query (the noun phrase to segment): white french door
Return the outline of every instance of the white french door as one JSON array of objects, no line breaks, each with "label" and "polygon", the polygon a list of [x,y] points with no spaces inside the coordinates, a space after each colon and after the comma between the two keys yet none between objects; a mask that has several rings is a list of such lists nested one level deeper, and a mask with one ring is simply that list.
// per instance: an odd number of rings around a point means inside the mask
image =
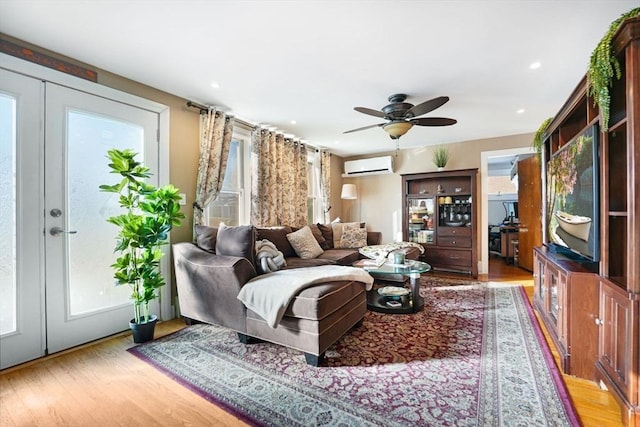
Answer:
[{"label": "white french door", "polygon": [[109,173],[106,152],[112,148],[132,148],[152,171],[152,184],[158,185],[158,144],[159,114],[136,106],[0,69],[0,160],[2,167],[0,195],[3,238],[0,244],[0,369],[128,329],[133,313],[129,287],[115,287],[110,266],[117,256],[113,253],[117,228],[106,222],[106,218],[118,213],[118,198],[112,194],[99,192],[98,185],[118,182],[118,176]]},{"label": "white french door", "polygon": [[133,149],[154,174],[150,183],[157,185],[158,133],[158,114],[141,109],[50,83],[46,83],[45,168],[45,264],[47,328],[47,347],[49,352],[55,352],[126,329],[133,313],[129,297],[131,291],[127,286],[114,287],[113,272],[110,266],[117,256],[113,253],[117,228],[106,221],[108,217],[119,213],[117,194],[99,192],[98,185],[117,183],[120,177],[109,173],[106,153],[110,148]]},{"label": "white french door", "polygon": [[0,336],[0,369],[41,356],[45,351],[44,303],[43,272],[42,267],[44,258],[42,204],[42,167],[41,100],[43,96],[43,85],[38,80],[0,69],[0,236]]}]

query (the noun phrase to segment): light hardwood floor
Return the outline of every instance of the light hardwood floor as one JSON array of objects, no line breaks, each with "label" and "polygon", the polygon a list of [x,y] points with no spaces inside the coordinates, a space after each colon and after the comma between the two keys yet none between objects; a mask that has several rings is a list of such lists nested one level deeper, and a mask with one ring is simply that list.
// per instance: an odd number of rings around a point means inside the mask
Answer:
[{"label": "light hardwood floor", "polygon": [[[128,353],[126,349],[133,345],[129,333],[123,333],[109,338],[0,372],[0,426],[133,426],[146,424],[159,425],[230,426],[246,425],[241,421],[192,392]],[[563,376],[583,424],[587,427],[622,426],[619,407],[609,393],[598,388],[595,383],[568,376]],[[525,285],[530,297],[533,292],[531,274],[521,269],[505,265],[499,258],[490,262],[490,280]],[[184,326],[178,319],[157,325],[156,337],[178,330]]]}]

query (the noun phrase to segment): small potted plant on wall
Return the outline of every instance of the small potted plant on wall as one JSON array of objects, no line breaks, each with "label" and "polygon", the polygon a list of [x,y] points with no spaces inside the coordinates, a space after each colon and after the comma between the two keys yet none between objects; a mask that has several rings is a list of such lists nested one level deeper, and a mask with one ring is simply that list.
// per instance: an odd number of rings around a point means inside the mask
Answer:
[{"label": "small potted plant on wall", "polygon": [[433,149],[433,162],[438,167],[438,171],[442,171],[450,159],[450,155],[449,150],[445,147],[441,146]]},{"label": "small potted plant on wall", "polygon": [[100,186],[100,191],[119,194],[119,206],[125,210],[121,214],[109,217],[106,221],[119,227],[114,253],[120,254],[112,266],[117,286],[128,285],[131,289],[131,297],[134,307],[134,317],[130,323],[133,334],[134,342],[139,343],[153,339],[157,316],[149,313],[149,303],[158,297],[158,289],[166,284],[160,270],[160,262],[164,254],[160,247],[168,242],[168,234],[174,226],[179,226],[184,215],[180,210],[178,189],[171,185],[158,188],[146,183],[146,179],[150,177],[149,169],[135,159],[136,153],[128,149],[123,150],[113,149],[108,151],[109,167],[112,173],[120,176],[121,180],[117,184]]}]

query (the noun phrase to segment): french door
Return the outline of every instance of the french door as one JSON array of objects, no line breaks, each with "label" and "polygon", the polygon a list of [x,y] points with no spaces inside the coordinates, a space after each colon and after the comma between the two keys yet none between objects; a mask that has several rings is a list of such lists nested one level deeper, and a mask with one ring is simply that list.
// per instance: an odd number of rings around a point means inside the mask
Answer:
[{"label": "french door", "polygon": [[[14,221],[6,221],[4,236],[13,236],[13,240],[3,242],[1,279],[2,320],[0,364],[5,367],[49,353],[55,352],[127,329],[133,311],[129,300],[130,288],[114,286],[110,265],[116,260],[113,250],[117,228],[106,222],[106,218],[118,212],[118,198],[112,194],[99,192],[98,185],[116,183],[119,177],[109,174],[105,152],[112,148],[135,150],[154,175],[151,183],[157,185],[158,153],[158,113],[56,84],[37,80],[0,70],[4,87],[6,74],[17,80],[9,83],[9,90],[0,89],[0,109],[5,103],[14,107],[13,119],[6,120],[8,128],[15,127],[14,138],[5,138],[5,114],[2,119],[3,191],[2,215],[13,215]],[[5,179],[5,156],[13,163],[15,179]],[[5,304],[12,315],[5,320]]]}]

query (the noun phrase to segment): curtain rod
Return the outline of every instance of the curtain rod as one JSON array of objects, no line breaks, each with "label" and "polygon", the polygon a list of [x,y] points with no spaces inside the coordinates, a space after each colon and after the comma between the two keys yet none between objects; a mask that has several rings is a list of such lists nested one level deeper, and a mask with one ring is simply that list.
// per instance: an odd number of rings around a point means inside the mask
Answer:
[{"label": "curtain rod", "polygon": [[[186,102],[187,107],[191,107],[196,108],[200,110],[200,113],[204,113],[208,112],[209,108],[209,107],[189,100]],[[251,129],[252,128],[256,127],[256,125],[245,121],[241,119],[237,118],[233,119],[238,123],[247,127]]]},{"label": "curtain rod", "polygon": [[[189,107],[200,109],[200,113],[204,113],[208,112],[209,108],[210,107],[195,102],[193,101],[187,100],[186,106]],[[241,119],[235,118],[234,120],[238,123],[251,129],[258,127],[258,125],[247,122]],[[321,151],[318,148],[308,143],[303,143],[313,149],[317,151]]]}]

